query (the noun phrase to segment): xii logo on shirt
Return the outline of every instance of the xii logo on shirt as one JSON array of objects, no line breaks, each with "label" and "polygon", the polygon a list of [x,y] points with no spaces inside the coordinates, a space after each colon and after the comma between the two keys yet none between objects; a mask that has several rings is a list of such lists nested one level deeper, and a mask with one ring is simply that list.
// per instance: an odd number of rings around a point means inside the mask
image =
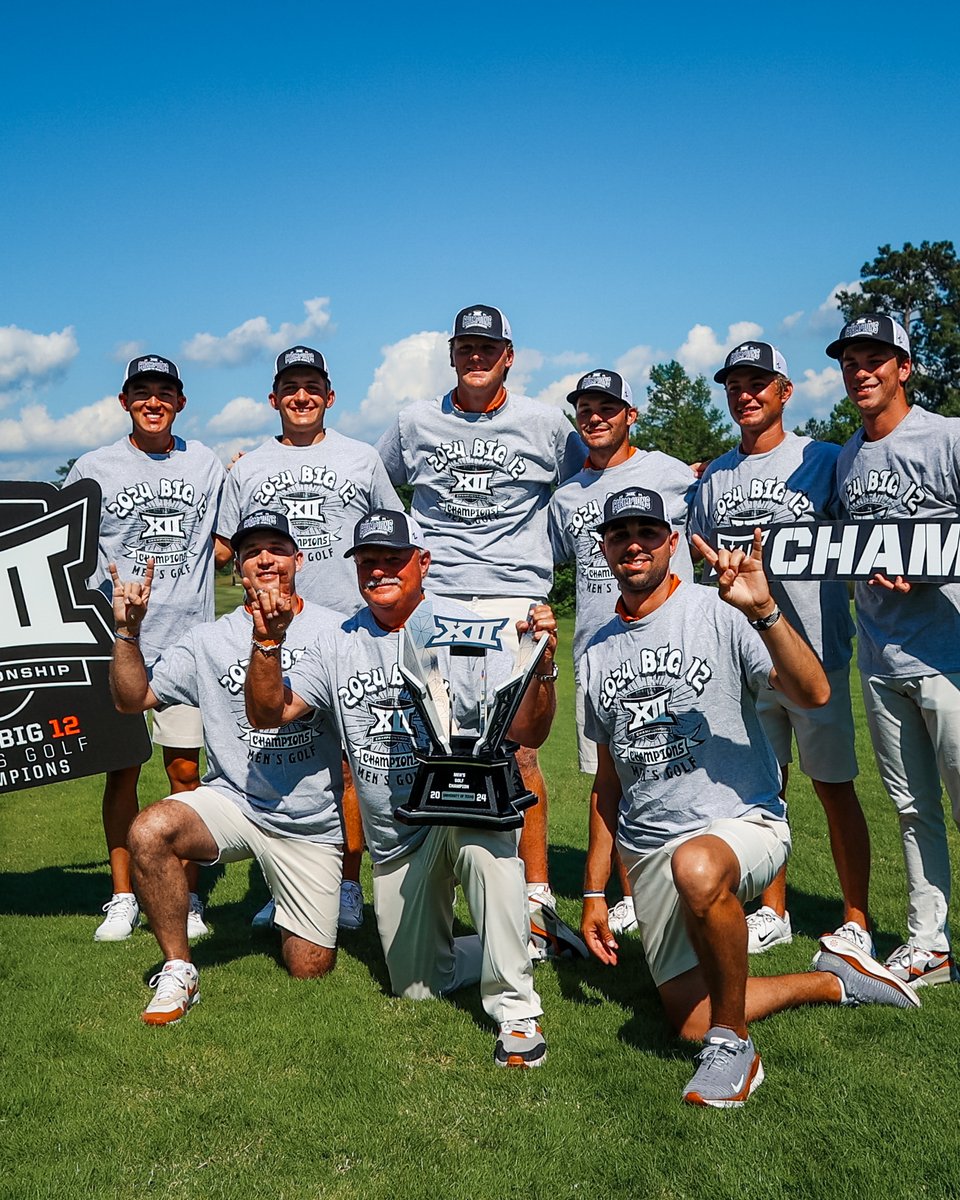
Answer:
[{"label": "xii logo on shirt", "polygon": [[348,480],[339,480],[336,472],[322,465],[301,464],[299,471],[284,470],[277,472],[261,482],[254,492],[252,506],[283,511],[288,519],[301,550],[328,550],[343,537],[341,532],[347,508],[359,494],[356,484]]},{"label": "xii logo on shirt", "polygon": [[186,567],[192,555],[195,532],[207,509],[207,495],[182,479],[161,478],[155,487],[148,481],[126,487],[105,502],[105,510],[125,523],[127,541],[123,544],[128,557],[143,568],[152,556],[159,573],[167,568]]},{"label": "xii logo on shirt", "polygon": [[613,581],[613,576],[602,550],[602,537],[596,527],[603,520],[601,504],[596,498],[572,512],[566,529],[576,546],[576,561],[578,576],[587,581]]},{"label": "xii logo on shirt", "polygon": [[526,460],[520,455],[513,455],[499,440],[478,438],[460,439],[441,444],[427,459],[430,466],[438,475],[439,507],[450,516],[463,521],[482,521],[491,519],[507,511],[507,502],[497,489],[504,484],[521,478],[527,471]]},{"label": "xii logo on shirt", "polygon": [[427,747],[429,740],[397,665],[393,663],[389,669],[378,666],[351,674],[338,690],[340,708],[355,773],[364,781],[385,786],[389,783],[411,784],[418,764],[415,752],[416,746]]}]

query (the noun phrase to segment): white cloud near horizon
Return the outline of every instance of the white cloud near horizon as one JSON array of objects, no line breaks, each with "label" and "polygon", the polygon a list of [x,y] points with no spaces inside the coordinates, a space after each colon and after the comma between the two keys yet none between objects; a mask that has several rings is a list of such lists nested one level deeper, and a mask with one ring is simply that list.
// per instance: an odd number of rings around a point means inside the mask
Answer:
[{"label": "white cloud near horizon", "polygon": [[0,387],[14,389],[56,374],[64,369],[79,353],[74,326],[68,326],[59,332],[40,334],[12,325],[0,327]]},{"label": "white cloud near horizon", "polygon": [[117,439],[129,428],[129,418],[114,395],[110,395],[59,418],[51,417],[45,405],[33,404],[25,406],[17,418],[0,419],[0,452],[4,455],[21,454],[26,451],[41,450],[47,455],[52,451],[61,451],[70,457]]},{"label": "white cloud near horizon", "polygon": [[400,409],[412,400],[427,398],[446,392],[452,386],[453,376],[449,361],[448,333],[444,332],[423,331],[381,348],[383,358],[363,399],[357,410],[339,410],[336,403],[330,411],[329,422],[339,432],[371,442],[376,440]]},{"label": "white cloud near horizon", "polygon": [[802,408],[805,415],[819,417],[827,415],[834,405],[842,399],[845,393],[841,371],[837,368],[829,366],[818,372],[810,368],[804,370],[802,378],[794,378],[794,397],[791,403],[794,408]]},{"label": "white cloud near horizon", "polygon": [[264,315],[250,318],[221,337],[208,333],[198,333],[184,344],[180,352],[187,360],[206,366],[238,365],[249,361],[265,350],[276,354],[293,345],[325,335],[331,329],[330,297],[317,297],[303,302],[307,317],[300,323],[285,322],[274,331]]},{"label": "white cloud near horizon", "polygon": [[237,396],[226,403],[221,410],[208,420],[207,426],[210,431],[219,435],[245,435],[268,429],[278,418],[276,412],[267,402],[259,401],[247,396]]},{"label": "white cloud near horizon", "polygon": [[668,359],[668,355],[656,351],[650,345],[636,345],[628,350],[615,361],[614,366],[616,370],[629,384],[633,392],[634,404],[641,404],[642,394],[649,380],[651,366]]},{"label": "white cloud near horizon", "polygon": [[755,322],[741,321],[729,325],[725,339],[721,340],[710,326],[697,324],[690,329],[684,342],[677,351],[675,357],[690,374],[707,374],[720,367],[728,351],[742,341],[758,338],[763,333],[763,327]]},{"label": "white cloud near horizon", "polygon": [[132,340],[118,343],[115,347],[112,356],[115,361],[126,364],[134,358],[146,352],[146,343],[140,341]]},{"label": "white cloud near horizon", "polygon": [[862,291],[860,280],[849,282],[838,282],[831,290],[825,299],[810,316],[809,325],[812,332],[834,336],[839,332],[839,328],[843,323],[843,317],[838,305],[837,296],[840,291],[858,293]]}]

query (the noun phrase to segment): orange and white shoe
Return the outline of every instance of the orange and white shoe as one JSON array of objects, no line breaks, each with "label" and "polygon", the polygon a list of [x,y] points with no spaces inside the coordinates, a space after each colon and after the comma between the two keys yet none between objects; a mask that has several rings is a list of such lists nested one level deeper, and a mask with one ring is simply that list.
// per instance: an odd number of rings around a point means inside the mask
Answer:
[{"label": "orange and white shoe", "polygon": [[152,1025],[163,1025],[178,1022],[200,998],[197,968],[191,963],[180,960],[170,960],[165,963],[161,971],[150,980],[150,986],[155,988],[155,995],[142,1014],[142,1021]]},{"label": "orange and white shoe", "polygon": [[547,1051],[546,1043],[537,1018],[531,1017],[501,1024],[499,1030],[495,1048],[494,1061],[497,1067],[530,1068],[540,1067],[545,1062]]},{"label": "orange and white shoe", "polygon": [[956,981],[958,977],[953,959],[949,951],[932,951],[905,943],[892,952],[885,962],[886,969],[913,988],[934,985]]},{"label": "orange and white shoe", "polygon": [[701,1106],[724,1108],[741,1107],[765,1078],[761,1061],[750,1038],[740,1039],[734,1031],[721,1027],[712,1027],[706,1034],[703,1048],[697,1056],[697,1070],[683,1091],[682,1098],[685,1103]]}]

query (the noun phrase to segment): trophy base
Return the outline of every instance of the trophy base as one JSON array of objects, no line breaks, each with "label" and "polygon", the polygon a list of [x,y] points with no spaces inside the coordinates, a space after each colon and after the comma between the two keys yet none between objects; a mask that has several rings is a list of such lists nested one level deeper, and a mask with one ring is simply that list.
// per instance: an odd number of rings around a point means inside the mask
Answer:
[{"label": "trophy base", "polygon": [[420,764],[408,801],[396,809],[394,815],[400,822],[410,825],[442,825],[510,830],[523,826],[523,810],[536,803],[536,796],[525,787],[513,752],[505,752],[494,757],[480,759],[469,754],[473,739],[454,738],[454,753],[448,756],[417,754]]}]

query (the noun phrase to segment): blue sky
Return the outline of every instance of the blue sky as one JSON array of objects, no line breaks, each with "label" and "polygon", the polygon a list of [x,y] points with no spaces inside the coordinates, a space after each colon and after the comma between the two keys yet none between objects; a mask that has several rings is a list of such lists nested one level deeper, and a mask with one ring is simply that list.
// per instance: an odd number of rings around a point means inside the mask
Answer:
[{"label": "blue sky", "polygon": [[732,343],[761,335],[781,346],[795,382],[793,423],[827,412],[843,392],[823,348],[841,324],[830,296],[885,244],[960,238],[956,10],[814,4],[773,18],[771,6],[515,5],[466,11],[453,5],[335,7],[319,4],[132,6],[109,3],[57,5],[7,15],[0,61],[3,250],[0,256],[0,469],[6,477],[47,479],[66,458],[122,435],[127,425],[116,399],[127,354],[151,349],[179,361],[189,397],[177,431],[207,441],[226,457],[276,431],[267,402],[275,353],[301,339],[326,353],[337,394],[331,425],[373,441],[402,403],[449,387],[445,332],[458,308],[478,301],[500,305],[512,322],[518,354],[513,386],[557,403],[578,375],[594,366],[619,366],[642,401],[649,364],[673,357],[710,378]]}]

